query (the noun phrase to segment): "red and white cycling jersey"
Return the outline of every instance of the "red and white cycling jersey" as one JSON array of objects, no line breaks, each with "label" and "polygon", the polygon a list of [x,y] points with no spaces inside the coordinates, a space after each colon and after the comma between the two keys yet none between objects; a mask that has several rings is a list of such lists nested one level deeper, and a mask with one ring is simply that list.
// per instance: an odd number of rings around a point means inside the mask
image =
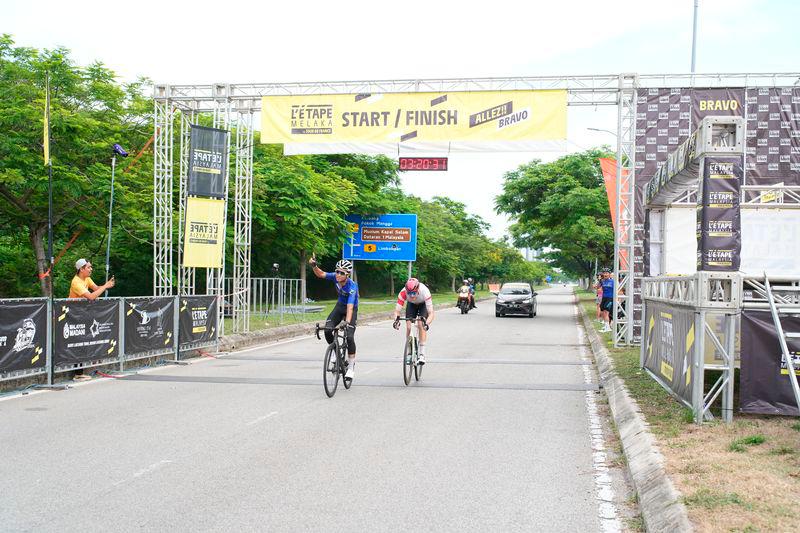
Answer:
[{"label": "red and white cycling jersey", "polygon": [[429,314],[433,311],[432,299],[430,290],[422,283],[420,283],[417,292],[413,297],[409,296],[405,288],[402,289],[398,295],[396,310],[399,313],[407,301],[417,305],[421,304],[424,302]]}]

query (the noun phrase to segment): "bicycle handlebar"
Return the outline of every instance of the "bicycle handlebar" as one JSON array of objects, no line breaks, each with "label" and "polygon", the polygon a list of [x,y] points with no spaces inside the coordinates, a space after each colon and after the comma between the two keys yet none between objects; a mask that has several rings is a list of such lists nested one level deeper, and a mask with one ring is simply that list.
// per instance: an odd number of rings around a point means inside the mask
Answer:
[{"label": "bicycle handlebar", "polygon": [[401,321],[408,321],[412,323],[412,324],[416,322],[417,320],[421,320],[423,324],[424,329],[427,331],[429,326],[427,324],[426,319],[423,315],[419,317],[412,318],[402,317],[398,317],[395,319],[395,323],[399,323]]},{"label": "bicycle handlebar", "polygon": [[[332,328],[331,327],[332,331],[336,331],[343,330],[350,325],[343,321],[339,324],[338,324]],[[315,334],[318,339],[321,340],[320,331],[324,331],[328,328],[324,327],[320,327],[319,323],[316,323],[315,328]]]}]

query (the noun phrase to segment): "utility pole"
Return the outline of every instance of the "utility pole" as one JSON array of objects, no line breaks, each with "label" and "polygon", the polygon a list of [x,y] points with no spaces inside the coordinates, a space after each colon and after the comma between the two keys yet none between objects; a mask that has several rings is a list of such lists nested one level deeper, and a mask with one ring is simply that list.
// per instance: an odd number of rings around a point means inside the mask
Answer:
[{"label": "utility pole", "polygon": [[694,74],[696,65],[696,52],[697,30],[699,0],[694,0],[694,6],[693,29],[692,45],[691,60],[691,73]]}]

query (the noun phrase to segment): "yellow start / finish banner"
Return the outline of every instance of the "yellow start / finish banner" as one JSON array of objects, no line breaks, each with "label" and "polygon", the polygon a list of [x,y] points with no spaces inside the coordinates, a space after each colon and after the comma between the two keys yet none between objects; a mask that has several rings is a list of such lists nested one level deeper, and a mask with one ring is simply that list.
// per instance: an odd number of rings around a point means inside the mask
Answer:
[{"label": "yellow start / finish banner", "polygon": [[363,143],[402,145],[420,143],[465,142],[477,149],[477,143],[488,143],[489,149],[499,143],[523,142],[528,146],[537,141],[562,141],[566,139],[566,124],[567,92],[563,90],[532,90],[435,93],[403,93],[273,96],[263,96],[261,142],[286,144]]},{"label": "yellow start / finish banner", "polygon": [[186,220],[184,238],[183,266],[189,267],[222,268],[223,248],[225,234],[225,200],[193,197],[187,197]]}]

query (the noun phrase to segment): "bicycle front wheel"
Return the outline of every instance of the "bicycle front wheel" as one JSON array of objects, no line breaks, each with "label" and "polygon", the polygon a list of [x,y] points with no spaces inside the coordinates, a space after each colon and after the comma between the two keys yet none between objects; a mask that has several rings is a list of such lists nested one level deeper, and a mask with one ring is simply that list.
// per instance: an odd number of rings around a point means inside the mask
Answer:
[{"label": "bicycle front wheel", "polygon": [[413,338],[409,336],[405,344],[403,359],[403,376],[405,385],[409,385],[411,380],[412,370],[414,362],[414,349]]},{"label": "bicycle front wheel", "polygon": [[324,360],[323,375],[323,379],[326,395],[330,398],[335,394],[338,384],[340,373],[339,360],[335,344],[331,343],[326,350]]}]

